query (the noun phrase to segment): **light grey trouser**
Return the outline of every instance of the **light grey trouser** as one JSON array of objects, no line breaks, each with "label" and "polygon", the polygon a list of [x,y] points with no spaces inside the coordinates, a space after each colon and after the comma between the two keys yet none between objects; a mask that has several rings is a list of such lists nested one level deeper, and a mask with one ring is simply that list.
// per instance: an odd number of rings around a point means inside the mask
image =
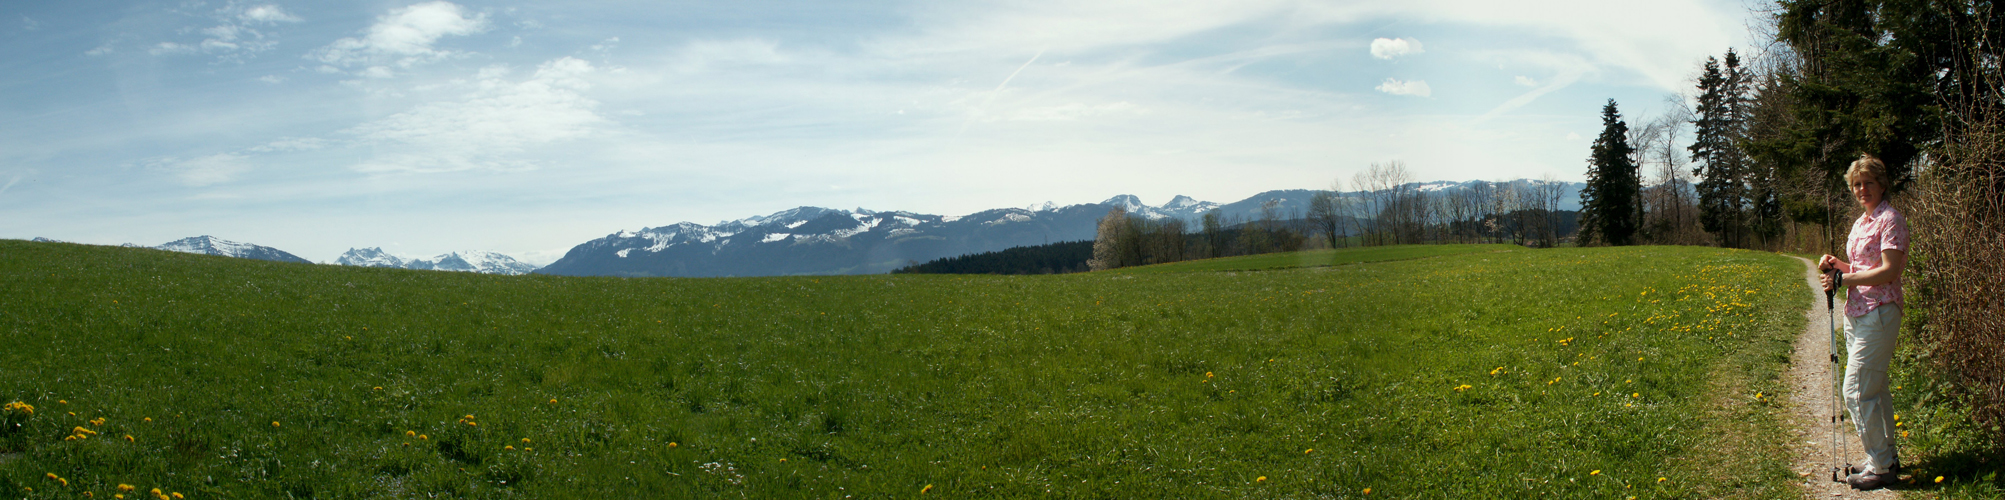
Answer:
[{"label": "light grey trouser", "polygon": [[1887,373],[1900,328],[1902,316],[1901,305],[1887,304],[1876,308],[1859,317],[1846,317],[1845,333],[1849,357],[1844,380],[1843,391],[1848,409],[1867,456],[1865,471],[1873,473],[1886,473],[1898,463],[1895,438],[1897,434]]}]

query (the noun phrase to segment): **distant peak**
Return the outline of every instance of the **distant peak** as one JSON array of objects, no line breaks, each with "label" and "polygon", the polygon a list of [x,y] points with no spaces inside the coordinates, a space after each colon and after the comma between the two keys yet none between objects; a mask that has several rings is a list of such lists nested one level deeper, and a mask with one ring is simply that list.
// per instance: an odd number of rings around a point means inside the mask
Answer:
[{"label": "distant peak", "polygon": [[1177,195],[1162,207],[1167,208],[1184,208],[1200,204],[1200,201],[1185,195]]},{"label": "distant peak", "polygon": [[1106,205],[1117,206],[1125,208],[1131,208],[1147,206],[1142,204],[1140,200],[1137,196],[1129,194],[1122,194],[1110,198],[1102,203]]}]

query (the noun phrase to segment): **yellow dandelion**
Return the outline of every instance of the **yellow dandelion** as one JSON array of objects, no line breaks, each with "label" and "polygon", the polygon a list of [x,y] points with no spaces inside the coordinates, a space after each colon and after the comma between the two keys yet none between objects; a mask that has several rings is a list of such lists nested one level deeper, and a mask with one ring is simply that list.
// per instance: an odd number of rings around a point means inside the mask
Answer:
[{"label": "yellow dandelion", "polygon": [[428,440],[428,436],[423,434],[421,434],[417,436],[418,439],[423,440]]},{"label": "yellow dandelion", "polygon": [[1908,437],[1909,433],[1908,431],[1904,430],[1902,431],[1901,432],[1901,437],[1905,438]]},{"label": "yellow dandelion", "polygon": [[1370,495],[1373,489],[1369,488],[1365,488],[1361,490],[1361,494],[1366,495]]},{"label": "yellow dandelion", "polygon": [[515,447],[511,445],[506,445],[508,446],[504,446],[504,450],[509,450],[511,451],[515,449]]},{"label": "yellow dandelion", "polygon": [[276,428],[280,427],[280,423],[277,421],[273,421],[272,424],[273,427]]},{"label": "yellow dandelion", "polygon": [[1640,397],[1640,393],[1632,393],[1632,398],[1635,398]]},{"label": "yellow dandelion", "polygon": [[1260,476],[1256,478],[1256,482],[1263,482],[1267,479],[1266,476]]},{"label": "yellow dandelion", "polygon": [[379,391],[384,389],[383,388],[379,386],[376,386],[371,389]]},{"label": "yellow dandelion", "polygon": [[1591,477],[1593,475],[1599,475],[1601,471],[1599,470],[1594,470],[1590,472]]},{"label": "yellow dandelion", "polygon": [[1213,373],[1208,371],[1205,375],[1207,378],[1211,378],[1214,376]]},{"label": "yellow dandelion", "polygon": [[1937,476],[1934,480],[1935,483],[1939,483],[1943,482],[1944,478],[1943,476]]},{"label": "yellow dandelion", "polygon": [[128,434],[129,435],[124,435],[123,438],[129,442],[136,442],[133,436]]},{"label": "yellow dandelion", "polygon": [[920,492],[921,494],[925,494],[933,488],[933,484],[930,484],[923,486]]},{"label": "yellow dandelion", "polygon": [[128,484],[120,484],[115,488],[122,492],[127,492],[134,491],[135,487]]},{"label": "yellow dandelion", "polygon": [[1661,477],[1657,479],[1657,482],[1660,483],[1667,481],[1667,477]]},{"label": "yellow dandelion", "polygon": [[1312,448],[1310,449],[1305,449],[1304,453],[1306,454],[1311,453],[1315,450]]},{"label": "yellow dandelion", "polygon": [[678,447],[678,443],[674,442],[670,442],[669,444],[668,442],[668,447],[673,448],[674,448]]},{"label": "yellow dandelion", "polygon": [[557,402],[557,400],[553,398],[548,401],[549,404],[556,404]]},{"label": "yellow dandelion", "polygon": [[407,437],[415,437],[417,434],[413,431],[408,429],[406,433]]},{"label": "yellow dandelion", "polygon": [[144,422],[150,422],[153,420],[149,417],[143,419]]},{"label": "yellow dandelion", "polygon": [[182,494],[178,492],[175,492],[171,494],[172,498],[176,499],[177,500],[181,500],[185,498]]}]

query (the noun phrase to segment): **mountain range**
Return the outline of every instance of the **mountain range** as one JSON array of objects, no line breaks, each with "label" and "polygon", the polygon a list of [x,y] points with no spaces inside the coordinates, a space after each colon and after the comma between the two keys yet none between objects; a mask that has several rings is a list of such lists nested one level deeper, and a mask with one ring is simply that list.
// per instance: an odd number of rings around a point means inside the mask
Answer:
[{"label": "mountain range", "polygon": [[[562,258],[540,269],[500,253],[464,250],[426,258],[396,257],[377,247],[349,249],[333,263],[341,265],[517,275],[531,273],[584,276],[668,276],[685,277],[872,274],[941,258],[1056,242],[1093,239],[1097,220],[1114,207],[1150,220],[1183,219],[1195,230],[1202,215],[1216,210],[1227,225],[1259,219],[1270,202],[1279,218],[1298,219],[1306,213],[1316,189],[1270,190],[1233,203],[1221,204],[1179,195],[1161,205],[1149,206],[1133,195],[1119,195],[1098,203],[1059,206],[1049,202],[1022,208],[993,209],[964,216],[947,216],[898,211],[847,210],[807,206],[710,225],[685,222],[613,233],[575,246]],[[204,236],[181,239],[151,248],[174,251],[287,262],[311,262],[274,248]],[[1404,185],[1409,190],[1446,195],[1471,188],[1477,181],[1458,182],[1437,181]],[[1579,210],[1580,183],[1560,183],[1559,210]],[[1501,184],[1518,188],[1535,187],[1543,181],[1521,179]],[[1345,191],[1338,196],[1357,199],[1369,193]]]},{"label": "mountain range", "polygon": [[384,252],[380,247],[352,248],[338,257],[335,263],[339,265],[370,267],[385,267],[422,270],[436,270],[508,275],[521,275],[534,271],[538,268],[503,254],[485,251],[464,251],[447,253],[430,258],[404,258]]},{"label": "mountain range", "polygon": [[[1294,220],[1306,213],[1315,190],[1270,190],[1230,204],[1207,202],[1180,195],[1159,206],[1146,205],[1133,195],[1119,195],[1098,203],[1058,206],[1050,202],[1023,208],[994,209],[965,216],[945,216],[904,212],[802,207],[708,226],[689,222],[617,232],[573,247],[564,257],[536,271],[542,274],[566,275],[715,277],[820,274],[872,274],[941,258],[1055,242],[1093,239],[1097,220],[1114,207],[1151,220],[1182,219],[1195,224],[1206,213],[1216,209],[1227,224],[1260,219],[1264,205],[1273,202],[1278,217]],[[1404,187],[1418,191],[1449,193],[1470,188],[1475,181],[1414,183]],[[1560,210],[1578,210],[1579,183],[1563,183]],[[1529,187],[1542,181],[1520,180],[1510,184]],[[1339,196],[1358,198],[1367,194],[1349,191]]]}]

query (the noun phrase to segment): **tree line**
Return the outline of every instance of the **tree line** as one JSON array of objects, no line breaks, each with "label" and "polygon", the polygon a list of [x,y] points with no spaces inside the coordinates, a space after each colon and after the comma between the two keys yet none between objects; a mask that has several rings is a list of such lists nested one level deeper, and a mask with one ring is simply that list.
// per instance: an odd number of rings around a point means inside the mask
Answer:
[{"label": "tree line", "polygon": [[937,259],[923,264],[915,263],[893,270],[891,274],[1006,274],[1010,275],[1070,273],[1087,271],[1086,263],[1092,254],[1093,242],[1082,240],[1041,245],[1012,247],[1002,250]]},{"label": "tree line", "polygon": [[1508,243],[1547,248],[1571,241],[1578,227],[1578,212],[1560,209],[1569,194],[1568,185],[1548,175],[1541,180],[1501,182],[1475,181],[1448,189],[1430,190],[1417,181],[1403,162],[1374,163],[1351,179],[1356,191],[1348,191],[1341,178],[1311,196],[1306,213],[1282,213],[1279,200],[1266,200],[1257,218],[1241,221],[1212,211],[1202,215],[1195,229],[1181,219],[1152,220],[1116,207],[1098,222],[1090,268],[1096,270],[1208,258],[1325,248],[1436,243]]}]

